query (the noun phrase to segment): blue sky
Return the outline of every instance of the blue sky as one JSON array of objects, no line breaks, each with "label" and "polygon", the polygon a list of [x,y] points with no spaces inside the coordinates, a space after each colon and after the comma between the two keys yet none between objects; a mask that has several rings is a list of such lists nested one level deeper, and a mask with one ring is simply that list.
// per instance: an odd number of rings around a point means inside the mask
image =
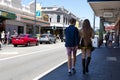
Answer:
[{"label": "blue sky", "polygon": [[[61,7],[63,6],[64,8],[70,11],[78,17],[82,19],[85,19],[86,18],[90,20],[91,26],[93,26],[93,13],[94,15],[93,11],[90,6],[88,2],[86,1],[88,0],[37,0],[35,1],[41,3],[42,6],[48,6],[46,7],[50,6],[54,6],[55,5]],[[22,0],[22,4],[23,4],[27,5],[29,2],[34,1],[36,0]],[[95,26],[98,27],[99,27],[99,20],[100,19],[96,18],[96,22]]]}]

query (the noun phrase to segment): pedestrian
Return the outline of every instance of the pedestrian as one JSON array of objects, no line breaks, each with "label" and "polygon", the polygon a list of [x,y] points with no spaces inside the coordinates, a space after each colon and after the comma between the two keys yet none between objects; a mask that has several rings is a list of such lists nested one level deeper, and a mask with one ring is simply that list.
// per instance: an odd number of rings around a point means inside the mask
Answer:
[{"label": "pedestrian", "polygon": [[0,43],[2,41],[1,36],[1,31],[0,34]]},{"label": "pedestrian", "polygon": [[1,31],[0,33],[0,51],[2,46],[1,39]]},{"label": "pedestrian", "polygon": [[115,44],[114,48],[118,48],[119,46],[119,34],[115,34]]},{"label": "pedestrian", "polygon": [[60,33],[60,39],[62,43],[63,41],[63,33],[64,32]]},{"label": "pedestrian", "polygon": [[14,29],[13,33],[14,37],[17,37],[18,35],[17,31]]},{"label": "pedestrian", "polygon": [[10,34],[9,30],[6,34],[6,43],[9,44],[10,42]]},{"label": "pedestrian", "polygon": [[0,33],[0,51],[2,47],[1,38],[1,31]]},{"label": "pedestrian", "polygon": [[105,46],[107,47],[108,46],[109,34],[110,33],[106,33],[105,36]]},{"label": "pedestrian", "polygon": [[81,44],[82,58],[82,63],[83,73],[84,75],[87,71],[87,74],[89,72],[88,68],[91,60],[91,54],[92,50],[91,52],[92,46],[92,40],[90,39],[94,38],[94,31],[91,27],[90,23],[88,19],[85,19],[83,23],[81,30],[80,28],[80,32],[81,40],[80,38],[81,42],[80,40]]},{"label": "pedestrian", "polygon": [[76,73],[75,64],[76,66],[76,54],[79,41],[79,32],[77,28],[75,27],[76,21],[75,19],[71,18],[70,20],[70,24],[65,30],[65,34],[66,40],[65,41],[65,45],[67,52],[68,60],[67,64],[68,62],[68,75],[71,76],[71,75]]},{"label": "pedestrian", "polygon": [[5,32],[3,30],[1,33],[1,41],[3,45],[5,42]]},{"label": "pedestrian", "polygon": [[112,48],[113,37],[113,33],[111,32],[110,31],[109,38],[109,47]]}]

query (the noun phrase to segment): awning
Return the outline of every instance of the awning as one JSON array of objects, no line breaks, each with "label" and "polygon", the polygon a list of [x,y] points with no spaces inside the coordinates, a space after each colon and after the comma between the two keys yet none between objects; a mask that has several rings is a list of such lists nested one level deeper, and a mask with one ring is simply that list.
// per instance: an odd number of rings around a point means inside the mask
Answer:
[{"label": "awning", "polygon": [[0,20],[11,19],[16,19],[17,18],[16,14],[9,12],[1,10],[0,11]]},{"label": "awning", "polygon": [[108,22],[115,23],[117,19],[120,15],[119,13],[120,9],[120,0],[88,0],[88,2],[90,5],[96,16],[100,17],[104,17],[105,18],[105,22]]},{"label": "awning", "polygon": [[105,30],[115,30],[115,26],[105,26]]}]

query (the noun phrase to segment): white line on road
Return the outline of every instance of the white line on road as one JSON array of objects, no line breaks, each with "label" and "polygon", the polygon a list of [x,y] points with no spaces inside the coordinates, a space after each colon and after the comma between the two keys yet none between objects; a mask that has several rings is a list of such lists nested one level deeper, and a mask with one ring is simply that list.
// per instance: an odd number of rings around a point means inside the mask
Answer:
[{"label": "white line on road", "polygon": [[[54,47],[56,48],[42,50],[33,52],[27,54],[19,55],[11,57],[0,59],[0,61],[8,60],[11,59],[20,57],[29,55],[41,52],[48,51],[53,49],[54,50],[58,48],[60,48],[60,46],[58,47]],[[41,74],[33,79],[34,80],[39,80],[37,79],[41,78],[47,74],[60,66],[66,62],[67,62],[67,59],[65,60],[56,66],[50,69],[42,74]],[[77,53],[78,56],[81,52],[80,50],[79,53]],[[45,53],[44,52],[44,54],[45,54]]]},{"label": "white line on road", "polygon": [[[29,53],[20,55],[9,57],[0,59],[0,61],[2,61],[10,59],[16,58],[29,55],[41,52],[47,51],[52,50],[57,50],[55,49],[60,48],[60,45],[59,47],[51,48],[53,49],[48,49],[37,51],[36,51]],[[43,54],[45,54],[44,52]],[[41,53],[41,54],[42,54],[43,53]]]},{"label": "white line on road", "polygon": [[18,54],[18,52],[3,52],[1,53],[0,54]]},{"label": "white line on road", "polygon": [[41,74],[32,80],[37,80],[41,78],[47,74],[52,71],[66,62],[68,61],[66,60],[62,62],[56,66],[50,69],[42,74]]}]

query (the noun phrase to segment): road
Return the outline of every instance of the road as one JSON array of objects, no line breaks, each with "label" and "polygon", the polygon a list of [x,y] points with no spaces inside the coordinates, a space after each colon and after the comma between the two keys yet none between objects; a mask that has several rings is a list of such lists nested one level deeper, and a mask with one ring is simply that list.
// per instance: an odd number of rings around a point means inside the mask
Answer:
[{"label": "road", "polygon": [[66,50],[64,46],[64,43],[58,43],[54,44],[41,44],[38,46],[22,47],[24,46],[14,47],[11,45],[4,48],[0,52],[0,80],[37,80],[38,77],[42,77],[43,76],[49,72],[53,70],[64,63],[65,61],[66,63],[67,56],[66,54]]}]

